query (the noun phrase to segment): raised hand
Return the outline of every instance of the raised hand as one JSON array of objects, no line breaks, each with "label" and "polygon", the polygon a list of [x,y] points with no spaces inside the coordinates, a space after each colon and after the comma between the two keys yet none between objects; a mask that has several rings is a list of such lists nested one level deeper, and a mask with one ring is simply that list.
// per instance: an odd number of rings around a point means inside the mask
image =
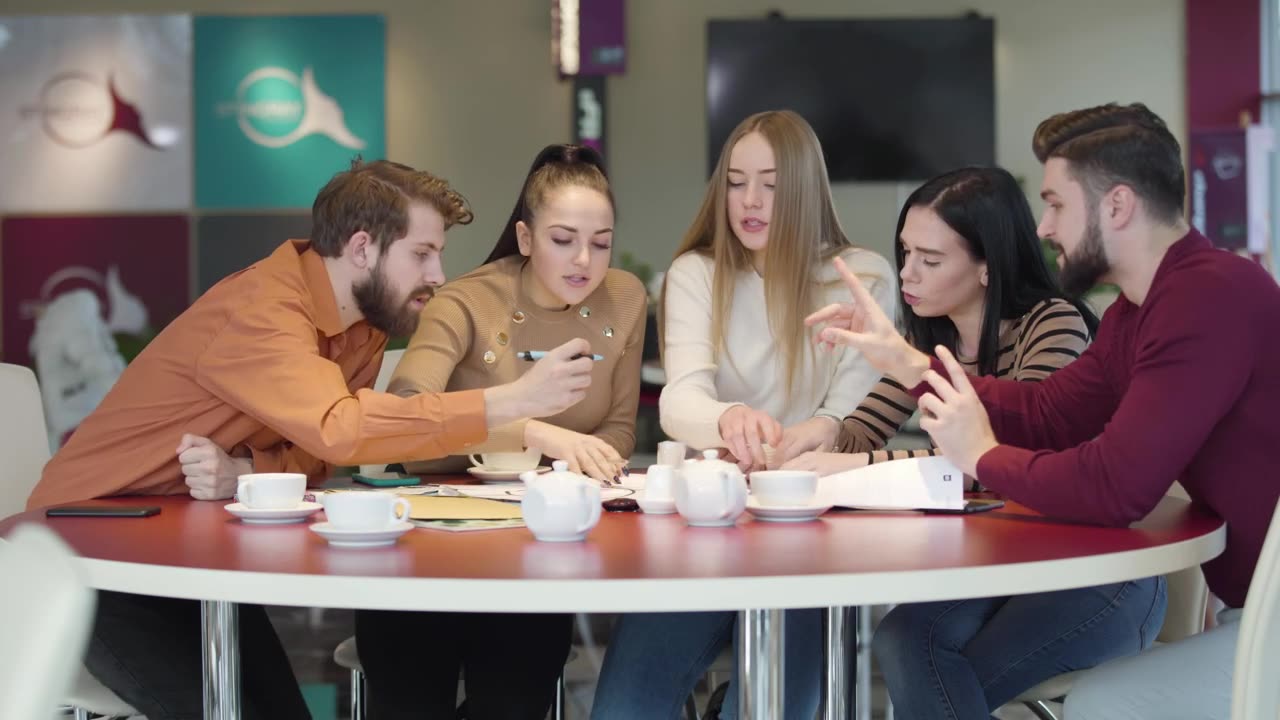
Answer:
[{"label": "raised hand", "polygon": [[849,346],[857,350],[880,372],[889,375],[910,388],[919,383],[920,375],[929,365],[929,357],[912,347],[900,334],[892,321],[883,311],[840,257],[836,257],[833,263],[850,293],[852,302],[829,305],[808,316],[805,321],[808,327],[823,326],[813,340],[829,350],[837,345]]},{"label": "raised hand", "polygon": [[942,453],[968,476],[977,478],[976,466],[983,454],[998,445],[991,427],[987,413],[961,366],[945,347],[939,346],[935,350],[950,377],[949,381],[931,369],[923,372],[923,380],[929,384],[933,391],[922,396],[918,404],[922,414],[920,427],[928,433]]}]

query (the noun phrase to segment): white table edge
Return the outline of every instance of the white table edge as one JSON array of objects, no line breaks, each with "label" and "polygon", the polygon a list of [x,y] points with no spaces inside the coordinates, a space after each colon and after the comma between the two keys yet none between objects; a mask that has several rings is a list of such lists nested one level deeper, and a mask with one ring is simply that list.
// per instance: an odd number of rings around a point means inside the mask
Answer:
[{"label": "white table edge", "polygon": [[188,599],[305,607],[474,612],[633,612],[694,611],[870,605],[1026,594],[1106,584],[1160,575],[1198,565],[1219,555],[1225,549],[1226,529],[1223,524],[1212,532],[1174,543],[1147,548],[1064,559],[983,566],[866,573],[648,579],[568,579],[546,578],[488,579],[399,577],[278,573],[204,569],[81,558],[87,584],[99,590]]}]

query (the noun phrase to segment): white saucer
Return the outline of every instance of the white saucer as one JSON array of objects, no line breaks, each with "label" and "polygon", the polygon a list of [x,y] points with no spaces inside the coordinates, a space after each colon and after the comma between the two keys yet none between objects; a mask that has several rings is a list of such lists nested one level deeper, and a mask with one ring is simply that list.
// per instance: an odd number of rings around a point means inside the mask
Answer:
[{"label": "white saucer", "polygon": [[[492,482],[497,481],[518,481],[520,474],[528,471],[522,470],[517,471],[509,470],[493,470],[474,466],[467,468],[467,472],[482,481]],[[552,469],[547,466],[539,466],[533,470],[537,473],[542,473]]]},{"label": "white saucer", "polygon": [[328,522],[317,523],[310,526],[310,529],[325,538],[332,547],[345,548],[367,548],[385,546],[394,544],[400,536],[414,527],[413,523],[400,521],[382,528],[370,530],[338,529]]},{"label": "white saucer", "polygon": [[235,502],[225,506],[226,510],[248,524],[282,524],[299,522],[323,508],[322,504],[304,501],[292,508],[278,508],[272,509],[250,508],[239,502]]},{"label": "white saucer", "polygon": [[758,520],[774,522],[805,522],[814,520],[831,509],[833,505],[827,504],[821,504],[798,506],[761,506],[753,497],[749,497],[746,509]]},{"label": "white saucer", "polygon": [[674,499],[649,499],[643,496],[639,496],[635,498],[641,509],[647,514],[672,514],[676,512],[676,508]]}]

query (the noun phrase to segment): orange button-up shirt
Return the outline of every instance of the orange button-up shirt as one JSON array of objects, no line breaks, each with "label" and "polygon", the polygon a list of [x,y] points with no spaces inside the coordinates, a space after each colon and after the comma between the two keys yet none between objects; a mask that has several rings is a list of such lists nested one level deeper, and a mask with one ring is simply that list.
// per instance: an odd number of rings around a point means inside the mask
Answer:
[{"label": "orange button-up shirt", "polygon": [[28,509],[122,494],[183,494],[188,492],[175,451],[184,432],[206,437],[225,450],[248,448],[256,472],[303,472],[313,480],[324,479],[330,465],[350,465],[444,456],[487,438],[483,390],[449,393],[425,393],[406,398],[370,390],[382,361],[387,336],[362,321],[344,330],[324,261],[303,240],[286,242],[269,257],[217,284],[159,334],[127,368],[96,410],[86,418],[48,464],[28,501]]}]

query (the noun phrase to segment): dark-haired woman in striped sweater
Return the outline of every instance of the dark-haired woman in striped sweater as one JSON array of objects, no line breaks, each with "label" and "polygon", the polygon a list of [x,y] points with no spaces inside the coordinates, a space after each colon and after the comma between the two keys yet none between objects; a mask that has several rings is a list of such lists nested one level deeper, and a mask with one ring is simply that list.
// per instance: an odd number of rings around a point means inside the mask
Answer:
[{"label": "dark-haired woman in striped sweater", "polygon": [[[952,351],[970,373],[1037,382],[1080,355],[1098,321],[1085,304],[1066,297],[1045,265],[1030,208],[1013,176],[999,168],[965,168],[932,179],[909,196],[899,217],[896,257],[901,279],[906,338],[927,353],[940,344]],[[878,628],[873,645],[897,714],[912,720],[986,718],[1021,692],[1058,673],[1091,667],[1108,659],[1141,651],[1153,641],[1163,620],[1166,598],[1163,578],[1149,579],[1053,593],[904,605],[893,609]],[[936,452],[932,450],[885,451],[884,446],[916,408],[904,387],[885,377],[843,422],[833,452],[810,452],[795,458],[785,467],[816,470],[821,476],[875,462]]]}]

